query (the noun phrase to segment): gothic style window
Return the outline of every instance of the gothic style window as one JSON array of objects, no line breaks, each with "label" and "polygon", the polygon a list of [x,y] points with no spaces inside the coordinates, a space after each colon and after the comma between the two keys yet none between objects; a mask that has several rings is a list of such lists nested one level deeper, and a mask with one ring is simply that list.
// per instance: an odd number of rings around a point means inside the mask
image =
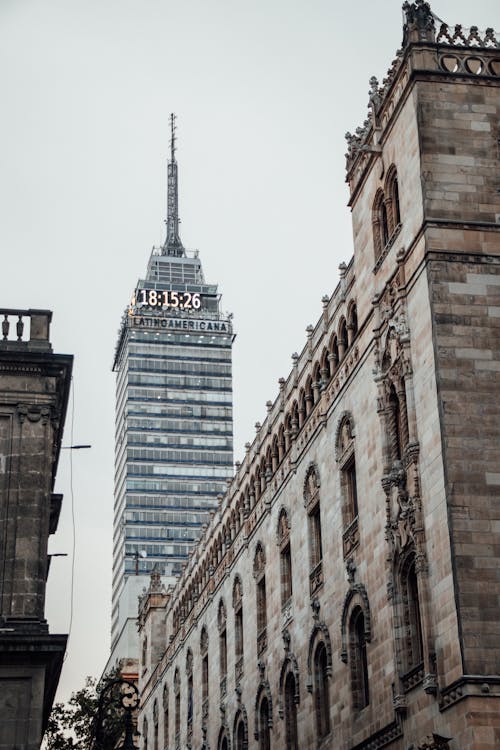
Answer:
[{"label": "gothic style window", "polygon": [[351,684],[353,700],[353,707],[355,711],[359,711],[369,704],[369,695],[368,674],[365,632],[365,621],[364,614],[360,606],[356,606],[352,612],[349,627],[349,657],[351,672]]},{"label": "gothic style window", "polygon": [[229,750],[229,745],[226,733],[224,729],[222,729],[219,736],[218,745],[218,750]]},{"label": "gothic style window", "polygon": [[339,337],[338,341],[339,349],[339,355],[341,360],[343,359],[349,347],[349,340],[346,320],[343,318],[339,330]]},{"label": "gothic style window", "polygon": [[385,248],[389,239],[389,231],[386,206],[384,193],[380,188],[376,194],[373,206],[372,213],[373,237],[374,241],[375,261],[379,259]]},{"label": "gothic style window", "polygon": [[420,666],[423,661],[422,623],[419,602],[418,582],[415,567],[415,559],[414,555],[410,555],[403,566],[401,578],[403,613],[403,624],[405,636],[404,641],[404,651],[405,673]]},{"label": "gothic style window", "polygon": [[286,736],[286,750],[298,750],[297,714],[296,697],[296,686],[294,672],[288,672],[285,682],[284,691],[285,720]]},{"label": "gothic style window", "polygon": [[358,499],[356,469],[354,432],[353,421],[349,413],[341,419],[337,432],[336,449],[336,455],[340,470],[341,505],[343,528],[343,547],[344,557],[348,557],[351,552],[359,543],[358,514]]},{"label": "gothic style window", "polygon": [[319,588],[323,583],[322,560],[322,546],[321,523],[319,488],[319,477],[315,466],[313,463],[307,471],[304,486],[304,501],[308,516],[310,559],[310,595],[312,596]]},{"label": "gothic style window", "polygon": [[399,186],[396,168],[393,164],[388,170],[385,185],[385,192],[386,198],[385,202],[387,213],[389,236],[392,236],[396,231],[400,224]]},{"label": "gothic style window", "polygon": [[259,727],[258,731],[259,737],[259,750],[270,750],[271,745],[270,742],[270,716],[269,703],[267,698],[265,695],[261,700],[259,707]]},{"label": "gothic style window", "polygon": [[352,304],[350,309],[349,320],[349,325],[351,332],[352,339],[354,338],[358,331],[358,324],[357,311],[356,304]]},{"label": "gothic style window", "polygon": [[317,737],[320,742],[330,733],[329,698],[328,669],[328,662],[325,644],[321,640],[316,649],[314,655],[314,699],[316,719],[316,725]]},{"label": "gothic style window", "polygon": [[154,739],[153,746],[154,750],[159,750],[159,742],[158,744],[159,736],[159,722],[158,703],[156,699],[153,705],[153,712],[154,734]]},{"label": "gothic style window", "polygon": [[395,384],[391,382],[388,403],[388,410],[389,414],[388,425],[390,452],[392,461],[401,461],[403,456],[404,451],[408,443],[408,420],[406,402],[405,383],[403,377]]},{"label": "gothic style window", "polygon": [[233,605],[235,617],[235,673],[236,683],[239,683],[243,674],[243,661],[244,653],[243,630],[243,605],[242,596],[243,596],[241,579],[238,575],[235,579],[233,589]]},{"label": "gothic style window", "polygon": [[236,727],[235,734],[235,750],[246,750],[245,735],[245,728],[244,724],[243,719],[239,719]]},{"label": "gothic style window", "polygon": [[180,747],[180,728],[181,716],[180,687],[180,674],[178,669],[176,668],[174,676],[174,689],[175,711],[175,747],[178,748]]},{"label": "gothic style window", "polygon": [[227,635],[226,624],[227,620],[226,609],[222,599],[219,604],[218,617],[219,641],[219,655],[220,673],[221,697],[225,696],[227,689]]},{"label": "gothic style window", "polygon": [[167,685],[164,685],[163,692],[163,697],[162,701],[163,709],[163,750],[168,750],[169,744],[169,698],[168,689]]},{"label": "gothic style window", "polygon": [[205,719],[208,717],[209,691],[209,673],[208,650],[208,634],[206,629],[204,626],[201,631],[200,644],[200,651],[202,662],[202,718]]},{"label": "gothic style window", "polygon": [[248,750],[248,729],[246,712],[243,705],[237,712],[234,720],[233,731],[233,743],[235,750]]},{"label": "gothic style window", "polygon": [[193,723],[193,655],[191,649],[188,649],[186,657],[187,692],[187,735],[189,741],[191,737],[192,739]]},{"label": "gothic style window", "polygon": [[260,542],[257,545],[254,560],[253,572],[256,583],[257,631],[257,652],[259,656],[265,649],[267,645],[267,607],[266,594],[265,563],[266,563],[264,550]]},{"label": "gothic style window", "polygon": [[142,653],[141,655],[142,667],[143,673],[147,666],[147,661],[148,645],[147,636],[144,636],[144,638],[142,642]]},{"label": "gothic style window", "polygon": [[278,542],[280,549],[280,566],[281,588],[281,599],[282,607],[285,607],[291,600],[293,591],[292,584],[292,566],[290,542],[290,530],[288,516],[286,510],[282,509],[279,516],[278,525]]},{"label": "gothic style window", "polygon": [[148,750],[148,723],[146,718],[144,718],[142,728],[142,735],[143,745],[142,745],[144,750]]}]

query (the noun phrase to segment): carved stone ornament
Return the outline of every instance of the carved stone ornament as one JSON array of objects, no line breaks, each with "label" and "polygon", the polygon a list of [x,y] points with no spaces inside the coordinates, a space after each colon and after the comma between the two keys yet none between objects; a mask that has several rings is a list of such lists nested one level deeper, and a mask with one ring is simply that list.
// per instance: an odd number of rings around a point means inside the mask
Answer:
[{"label": "carved stone ornament", "polygon": [[451,738],[437,734],[438,733],[432,733],[431,735],[427,735],[417,746],[417,750],[448,750]]},{"label": "carved stone ornament", "polygon": [[401,462],[395,462],[392,472],[384,477],[382,484],[387,497],[387,519],[386,536],[394,553],[402,553],[409,544],[415,545],[415,537],[416,503],[414,498],[410,496],[407,490],[406,472]]},{"label": "carved stone ornament", "polygon": [[42,424],[46,424],[52,417],[52,410],[50,406],[18,404],[17,409],[18,418],[21,423],[27,420],[32,423],[36,423],[42,420]]}]

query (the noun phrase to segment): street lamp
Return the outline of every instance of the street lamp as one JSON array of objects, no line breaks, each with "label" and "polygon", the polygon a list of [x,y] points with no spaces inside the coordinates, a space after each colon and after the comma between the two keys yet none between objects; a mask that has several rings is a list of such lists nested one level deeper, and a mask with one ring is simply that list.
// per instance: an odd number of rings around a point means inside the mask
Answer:
[{"label": "street lamp", "polygon": [[[124,709],[124,740],[117,750],[138,750],[133,739],[133,728],[132,713],[139,703],[139,693],[135,684],[127,680],[119,678],[110,681],[103,689],[99,696],[94,732],[95,737],[94,750],[106,750],[105,739],[105,729],[104,725],[106,716],[106,711],[114,704]],[[116,685],[120,687],[119,694],[113,694],[113,689]]]}]

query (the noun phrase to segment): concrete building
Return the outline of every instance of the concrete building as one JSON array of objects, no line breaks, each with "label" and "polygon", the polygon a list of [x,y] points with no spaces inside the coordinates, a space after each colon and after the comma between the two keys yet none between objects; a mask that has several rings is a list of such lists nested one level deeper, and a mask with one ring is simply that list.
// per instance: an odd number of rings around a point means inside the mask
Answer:
[{"label": "concrete building", "polygon": [[50,560],[47,553],[48,536],[56,531],[63,496],[53,492],[71,381],[73,356],[53,354],[49,337],[51,311],[2,309],[2,339],[0,343],[0,750],[38,750],[53,702],[65,653],[67,635],[50,634],[44,615],[46,583]]},{"label": "concrete building", "polygon": [[167,236],[163,246],[152,251],[145,278],[138,281],[120,329],[113,368],[116,372],[116,411],[115,490],[112,592],[112,649],[108,669],[120,660],[139,657],[136,624],[138,594],[148,585],[150,572],[157,565],[168,582],[174,582],[217,502],[217,496],[226,490],[226,482],[233,474],[232,359],[233,335],[231,317],[222,313],[218,285],[206,283],[198,251],[188,254],[179,237],[177,162],[175,158],[175,124],[172,116],[171,159],[168,166]]},{"label": "concrete building", "polygon": [[324,303],[318,323],[308,328],[305,346],[292,360],[291,369],[227,491],[174,589],[169,590],[155,572],[138,611],[141,646],[139,726],[143,750],[174,748],[306,748],[428,750],[493,750],[500,746],[500,417],[500,212],[498,136],[500,53],[494,31],[447,26],[435,19],[427,2],[404,3],[403,43],[382,85],[372,78],[368,119],[348,139],[347,168],[355,254],[340,270],[340,283]]}]

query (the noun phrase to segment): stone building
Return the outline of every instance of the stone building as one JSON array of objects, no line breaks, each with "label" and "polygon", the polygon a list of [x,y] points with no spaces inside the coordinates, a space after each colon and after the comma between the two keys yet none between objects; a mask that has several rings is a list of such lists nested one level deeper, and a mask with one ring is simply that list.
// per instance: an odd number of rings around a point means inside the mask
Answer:
[{"label": "stone building", "polygon": [[292,366],[241,464],[174,589],[165,589],[155,573],[139,608],[141,710],[139,720],[142,750],[188,747],[224,750],[254,748],[394,748],[398,750],[491,750],[500,746],[500,417],[500,214],[498,130],[500,51],[494,32],[439,23],[426,2],[404,4],[403,43],[382,85],[372,78],[368,120],[348,138],[347,169],[355,251],[331,297],[325,297],[318,324],[308,327],[304,350],[292,356]]},{"label": "stone building", "polygon": [[70,387],[73,356],[53,354],[49,336],[52,313],[46,310],[2,310],[2,339],[0,343],[0,750],[35,750],[39,748],[58,683],[66,647],[67,635],[50,634],[44,615],[46,583],[50,560],[47,551],[48,536],[56,531],[63,496],[53,492]]}]

